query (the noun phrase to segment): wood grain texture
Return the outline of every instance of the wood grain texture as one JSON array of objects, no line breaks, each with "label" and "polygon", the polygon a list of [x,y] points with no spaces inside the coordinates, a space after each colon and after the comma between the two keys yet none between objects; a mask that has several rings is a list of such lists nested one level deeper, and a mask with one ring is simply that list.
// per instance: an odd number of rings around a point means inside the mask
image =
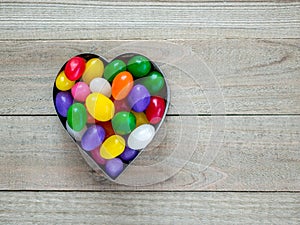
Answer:
[{"label": "wood grain texture", "polygon": [[[181,171],[176,175],[162,183],[143,187],[138,187],[115,185],[99,174],[94,174],[84,161],[75,145],[64,131],[57,118],[51,116],[31,117],[2,117],[0,119],[0,170],[6,172],[0,173],[0,189],[5,190],[134,190],[212,190],[235,191],[300,191],[300,117],[296,116],[286,117],[252,117],[226,117],[224,140],[214,140],[214,142],[222,141],[222,147],[213,159],[212,163],[206,164],[209,158],[204,156],[215,149],[206,149],[210,136],[209,132],[212,127],[212,117],[199,117],[199,128],[194,117],[168,117],[164,134],[155,148],[145,151],[135,163],[135,165],[152,165],[168,158],[175,151],[187,151],[187,149],[177,148],[174,143],[182,142],[188,148],[197,143],[195,151],[191,159]],[[176,136],[178,125],[183,122],[188,131],[180,137]],[[173,156],[174,165],[179,159]],[[196,131],[200,129],[200,136]],[[209,165],[207,169],[202,168]]]},{"label": "wood grain texture", "polygon": [[[173,41],[184,49],[190,49],[198,55],[211,71],[220,86],[219,92],[224,95],[224,112],[231,114],[300,114],[300,78],[299,74],[300,56],[300,44],[298,40],[253,40],[235,39],[205,40]],[[1,41],[0,48],[5,54],[0,54],[0,77],[5,84],[0,90],[2,101],[0,108],[0,114],[54,114],[55,112],[52,101],[52,88],[57,72],[70,57],[85,52],[91,52],[103,55],[109,59],[116,57],[107,51],[129,43],[141,43],[133,41],[129,42],[115,41]],[[174,66],[162,65],[161,67],[167,76],[172,94],[172,106],[169,113],[190,114],[213,114],[210,106],[211,102],[207,97],[207,89],[204,84],[207,79],[200,73],[187,74]],[[158,50],[155,54],[167,57],[171,54],[166,50]],[[13,86],[15,91],[10,91]]]},{"label": "wood grain texture", "polygon": [[299,2],[282,3],[266,2],[230,2],[218,2],[212,3],[208,2],[160,2],[156,1],[144,2],[117,2],[113,1],[101,2],[95,1],[87,3],[80,2],[74,3],[62,0],[54,3],[47,1],[21,3],[7,2],[1,3],[0,14],[0,40],[21,39],[90,39],[120,40],[129,39],[170,39],[213,38],[217,39],[224,38],[299,38],[300,26]]},{"label": "wood grain texture", "polygon": [[115,193],[105,192],[19,192],[0,192],[0,198],[1,202],[0,209],[0,222],[4,224],[49,224],[54,222],[61,224],[100,224],[169,224],[293,224],[298,225],[300,220],[299,213],[300,196],[299,193],[258,193],[254,195],[251,193],[211,193],[183,192],[161,193],[146,192],[142,193],[126,192],[119,192]]}]

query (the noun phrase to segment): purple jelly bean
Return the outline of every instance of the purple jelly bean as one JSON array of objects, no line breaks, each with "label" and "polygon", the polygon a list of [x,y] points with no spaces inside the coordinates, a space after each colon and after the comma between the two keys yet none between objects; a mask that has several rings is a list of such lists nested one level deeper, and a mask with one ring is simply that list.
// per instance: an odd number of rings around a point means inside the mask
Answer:
[{"label": "purple jelly bean", "polygon": [[132,160],[138,155],[139,151],[132,149],[128,147],[126,147],[122,154],[119,156],[124,162],[128,162]]},{"label": "purple jelly bean", "polygon": [[63,117],[67,117],[67,113],[69,108],[73,103],[73,98],[70,92],[64,91],[63,92],[59,92],[56,96],[55,101],[55,106],[58,113],[60,115]]},{"label": "purple jelly bean", "polygon": [[150,94],[146,87],[140,84],[138,84],[134,86],[130,92],[127,99],[128,99],[129,106],[135,111],[137,112],[141,112],[145,110],[149,104],[150,102]]},{"label": "purple jelly bean", "polygon": [[105,130],[99,125],[91,125],[84,134],[81,141],[81,145],[84,150],[89,151],[93,150],[101,145],[105,137]]},{"label": "purple jelly bean", "polygon": [[106,173],[112,178],[114,179],[115,178],[123,171],[124,166],[122,160],[118,158],[114,158],[112,159],[107,161],[105,168]]}]

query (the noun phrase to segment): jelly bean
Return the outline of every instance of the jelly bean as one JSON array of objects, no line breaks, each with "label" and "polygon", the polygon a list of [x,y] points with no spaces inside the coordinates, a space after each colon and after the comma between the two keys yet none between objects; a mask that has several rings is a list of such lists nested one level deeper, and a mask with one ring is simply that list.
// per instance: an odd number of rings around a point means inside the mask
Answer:
[{"label": "jelly bean", "polygon": [[119,73],[114,79],[112,83],[112,96],[113,96],[115,100],[120,100],[125,98],[129,93],[133,86],[133,79],[132,75],[128,72],[126,71],[122,71],[124,72]]},{"label": "jelly bean", "polygon": [[66,75],[69,80],[74,81],[80,79],[85,69],[85,60],[82,58],[78,56],[71,58],[67,63],[65,67],[64,71]]},{"label": "jelly bean", "polygon": [[141,112],[145,110],[149,104],[150,102],[150,94],[144,85],[138,84],[134,86],[127,97],[129,105],[133,110],[137,112]]},{"label": "jelly bean", "polygon": [[121,172],[123,171],[124,167],[122,160],[118,158],[113,158],[115,159],[108,160],[106,164],[105,169],[106,173],[112,178],[114,179],[115,178],[120,175]]},{"label": "jelly bean", "polygon": [[102,158],[100,154],[100,150],[99,147],[95,148],[94,150],[90,151],[92,157],[95,161],[97,163],[101,165],[105,165],[107,161],[106,159]]},{"label": "jelly bean", "polygon": [[134,115],[136,119],[136,127],[137,127],[143,124],[149,124],[149,122],[145,114],[146,113],[140,112],[131,111]]},{"label": "jelly bean", "polygon": [[96,93],[92,93],[87,97],[86,102],[86,106],[88,111],[96,120],[101,121],[107,121],[111,119],[114,115],[114,105],[112,101],[108,98],[102,94],[98,93],[94,92]]},{"label": "jelly bean", "polygon": [[121,135],[125,135],[131,132],[136,126],[136,119],[134,115],[130,112],[121,111],[116,114],[115,115],[112,119],[112,125],[115,132],[116,133]]},{"label": "jelly bean", "polygon": [[105,159],[110,159],[114,158],[118,156],[124,151],[125,147],[125,142],[124,138],[118,135],[112,135],[104,141],[100,148],[100,155]]},{"label": "jelly bean", "polygon": [[114,100],[115,112],[116,113],[120,112],[121,111],[125,111],[129,112],[130,110],[130,106],[128,104],[127,99],[124,99],[120,100]]},{"label": "jelly bean", "polygon": [[130,147],[132,149],[137,150],[145,148],[151,141],[153,138],[155,134],[155,129],[152,125],[148,124],[143,124],[132,131],[129,136],[127,141],[128,143],[128,147]]},{"label": "jelly bean", "polygon": [[105,130],[99,125],[91,125],[84,134],[82,138],[81,143],[82,148],[86,151],[90,151],[100,146],[102,143],[105,137]]},{"label": "jelly bean", "polygon": [[93,116],[92,117],[88,111],[87,112],[87,123],[90,124],[94,124],[98,122]]},{"label": "jelly bean", "polygon": [[102,77],[104,69],[104,65],[102,61],[98,58],[93,58],[87,61],[85,70],[82,76],[82,80],[87,84],[89,85],[91,81],[95,78],[100,77]]},{"label": "jelly bean", "polygon": [[67,121],[66,123],[66,127],[68,132],[75,140],[79,142],[80,140],[81,142],[82,137],[86,131],[87,129],[87,128],[85,125],[83,129],[79,131],[74,131],[76,130],[71,129]]},{"label": "jelly bean", "polygon": [[75,100],[82,102],[84,102],[89,94],[90,94],[90,89],[88,85],[86,83],[82,82],[78,82],[72,87],[71,91],[72,95],[73,96]]},{"label": "jelly bean", "polygon": [[109,82],[106,79],[102,78],[94,78],[90,83],[90,90],[93,92],[101,93],[102,94],[109,98],[111,97],[111,86]]},{"label": "jelly bean", "polygon": [[148,90],[151,95],[154,95],[158,93],[164,86],[165,82],[163,77],[162,74],[156,71],[152,71],[150,74],[142,79],[141,79],[140,83],[144,85]]},{"label": "jelly bean", "polygon": [[129,59],[127,66],[128,70],[134,77],[138,78],[142,77],[146,75],[150,72],[151,68],[151,64],[149,60],[145,57],[140,55],[137,55]]},{"label": "jelly bean", "polygon": [[73,99],[72,95],[68,92],[60,92],[56,95],[55,100],[55,106],[58,113],[60,115],[64,117],[67,117],[67,113],[68,109],[73,103]]},{"label": "jelly bean", "polygon": [[79,103],[73,103],[69,108],[67,114],[67,118],[68,124],[70,127],[72,129],[76,131],[81,131],[84,127],[86,125],[87,119],[87,113],[85,108],[83,104]]},{"label": "jelly bean", "polygon": [[165,101],[163,98],[156,96],[152,96],[150,100],[149,106],[147,107],[146,112],[147,119],[149,120],[151,124],[156,124],[160,122],[164,114],[165,110]]},{"label": "jelly bean", "polygon": [[114,60],[107,65],[106,66],[104,70],[104,72],[103,77],[110,82],[112,82],[116,75],[120,73],[121,72],[126,70],[126,64],[121,60],[117,60],[119,59],[115,60]]},{"label": "jelly bean", "polygon": [[72,81],[67,78],[63,70],[57,77],[56,80],[56,85],[57,89],[61,90],[62,91],[66,91],[72,88],[75,83],[75,81]]},{"label": "jelly bean", "polygon": [[132,148],[126,147],[122,154],[121,153],[120,157],[124,162],[128,163],[130,163],[128,162],[132,160],[138,155],[139,151],[131,149]]},{"label": "jelly bean", "polygon": [[115,132],[112,126],[112,125],[111,121],[107,121],[105,122],[97,122],[97,124],[103,127],[105,131],[106,135],[105,134],[105,139],[106,139],[111,136],[115,134]]}]

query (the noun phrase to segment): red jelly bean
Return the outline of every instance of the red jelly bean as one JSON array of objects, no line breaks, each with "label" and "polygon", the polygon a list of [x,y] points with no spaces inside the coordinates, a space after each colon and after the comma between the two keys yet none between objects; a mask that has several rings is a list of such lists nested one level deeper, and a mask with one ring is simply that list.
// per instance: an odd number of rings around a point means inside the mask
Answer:
[{"label": "red jelly bean", "polygon": [[80,79],[85,70],[85,60],[82,58],[77,56],[72,58],[67,62],[67,63],[64,70],[65,74],[69,80],[74,81]]},{"label": "red jelly bean", "polygon": [[147,108],[145,113],[147,118],[151,124],[156,124],[160,122],[164,114],[165,110],[165,101],[163,98],[156,96],[152,96],[150,100],[149,106]]},{"label": "red jelly bean", "polygon": [[127,99],[124,99],[120,100],[114,100],[113,102],[115,106],[115,114],[121,111],[125,111],[128,112],[130,111],[130,107],[127,102]]},{"label": "red jelly bean", "polygon": [[104,128],[104,129],[106,133],[104,140],[105,138],[105,140],[109,137],[115,134],[115,132],[112,126],[112,125],[111,121],[102,122],[98,121],[96,123]]}]

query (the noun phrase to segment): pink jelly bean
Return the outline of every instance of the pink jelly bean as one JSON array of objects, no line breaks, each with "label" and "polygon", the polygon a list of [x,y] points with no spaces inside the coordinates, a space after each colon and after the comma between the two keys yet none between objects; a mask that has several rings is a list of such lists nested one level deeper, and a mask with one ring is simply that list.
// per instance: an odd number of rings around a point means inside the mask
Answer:
[{"label": "pink jelly bean", "polygon": [[92,157],[95,161],[96,162],[101,165],[105,165],[107,160],[101,157],[100,152],[100,150],[98,146],[97,148],[93,150],[90,152],[92,156]]},{"label": "pink jelly bean", "polygon": [[78,82],[72,87],[71,91],[73,98],[78,101],[83,102],[85,101],[87,97],[90,93],[90,89],[88,85],[86,83],[82,82]]}]

